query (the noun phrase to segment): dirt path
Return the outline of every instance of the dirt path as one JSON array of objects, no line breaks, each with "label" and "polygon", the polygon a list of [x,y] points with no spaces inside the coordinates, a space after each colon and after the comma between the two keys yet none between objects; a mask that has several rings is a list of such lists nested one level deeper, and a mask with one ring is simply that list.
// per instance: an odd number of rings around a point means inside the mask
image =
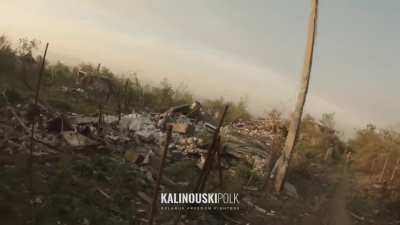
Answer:
[{"label": "dirt path", "polygon": [[350,225],[352,224],[350,215],[346,207],[346,197],[350,190],[349,183],[348,174],[347,176],[346,170],[343,174],[343,175],[336,191],[329,203],[329,219],[328,224],[331,225]]},{"label": "dirt path", "polygon": [[346,207],[346,198],[350,191],[350,187],[349,178],[346,170],[341,171],[339,168],[338,173],[339,177],[340,176],[338,185],[332,196],[324,198],[326,200],[321,200],[321,204],[315,211],[312,215],[304,219],[302,224],[305,225],[352,225],[351,218],[348,211]]}]

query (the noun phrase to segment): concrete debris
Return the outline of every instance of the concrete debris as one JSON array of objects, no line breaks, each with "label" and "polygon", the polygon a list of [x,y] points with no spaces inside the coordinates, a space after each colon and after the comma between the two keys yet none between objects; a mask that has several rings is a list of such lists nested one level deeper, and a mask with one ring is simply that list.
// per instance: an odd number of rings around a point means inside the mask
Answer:
[{"label": "concrete debris", "polygon": [[173,126],[173,132],[181,133],[182,134],[186,134],[192,131],[193,130],[193,126],[189,123],[185,123],[179,122],[178,123],[174,123]]},{"label": "concrete debris", "polygon": [[143,161],[143,163],[144,165],[150,163],[150,161],[154,154],[152,150],[151,150],[149,151],[148,151]]},{"label": "concrete debris", "polygon": [[73,129],[71,122],[63,115],[62,115],[48,121],[47,124],[47,130],[50,132],[57,132],[57,133],[65,131],[72,131]]},{"label": "concrete debris", "polygon": [[[173,132],[169,146],[170,152],[167,157],[166,162],[169,168],[177,168],[177,173],[165,174],[161,181],[162,189],[171,187],[176,188],[191,188],[195,179],[192,175],[198,173],[204,166],[205,161],[216,126],[215,118],[207,113],[198,102],[192,104],[173,107],[163,113],[134,113],[122,115],[120,119],[114,115],[103,114],[103,124],[100,132],[98,126],[99,116],[89,116],[72,113],[66,113],[60,114],[49,108],[42,106],[39,111],[41,119],[37,122],[35,138],[40,141],[36,145],[42,147],[36,147],[34,154],[38,159],[48,158],[70,149],[87,149],[96,154],[107,154],[117,156],[112,159],[118,161],[118,165],[125,164],[124,171],[129,169],[129,176],[133,181],[127,179],[124,184],[131,183],[137,197],[138,208],[147,206],[153,200],[145,192],[155,181],[154,172],[158,167],[165,134],[164,130],[168,124],[173,126]],[[240,121],[223,127],[221,133],[220,163],[224,176],[237,175],[239,170],[243,169],[242,165],[246,166],[252,174],[263,176],[271,162],[275,149],[271,143],[279,136],[263,122],[244,122]],[[23,153],[29,153],[29,118],[25,116],[29,110],[29,105],[21,105],[17,107],[0,108],[0,148],[4,149],[3,154],[16,155]],[[108,200],[115,200],[115,196],[110,188],[99,186],[96,190]],[[288,182],[285,186],[285,193],[294,198],[298,198],[296,188]],[[245,203],[259,212],[264,214],[275,215],[245,199]],[[261,190],[260,187],[250,186],[256,184],[248,182],[243,190],[250,192]],[[73,151],[78,155],[87,153],[82,151]],[[213,171],[218,167],[214,166]],[[104,179],[109,179],[106,175]]]},{"label": "concrete debris", "polygon": [[196,164],[199,169],[202,170],[204,166],[206,159],[205,155],[203,153],[199,159]]},{"label": "concrete debris", "polygon": [[243,186],[243,189],[247,191],[257,191],[260,189],[258,187],[252,186]]},{"label": "concrete debris", "polygon": [[284,193],[287,195],[296,199],[300,198],[299,197],[297,190],[294,185],[288,182],[285,182],[284,187]]},{"label": "concrete debris", "polygon": [[85,146],[96,145],[96,142],[90,139],[89,138],[78,133],[73,131],[66,131],[62,133],[62,135],[64,139],[70,146],[77,147],[81,147]]},{"label": "concrete debris", "polygon": [[82,125],[83,124],[93,124],[98,122],[98,117],[92,117],[82,116],[74,114],[72,116],[71,114],[70,120],[71,118],[71,123],[76,124]]},{"label": "concrete debris", "polygon": [[151,141],[158,141],[160,137],[161,133],[161,131],[157,128],[156,127],[154,123],[151,119],[150,116],[143,115],[135,113],[131,113],[133,114],[124,115],[121,119],[119,123],[120,129],[123,131],[132,131],[136,135],[143,139],[142,140],[150,142]]},{"label": "concrete debris", "polygon": [[245,160],[248,164],[252,166],[252,170],[257,174],[263,176],[266,170],[266,166],[271,164],[269,163],[272,159],[272,149],[256,139],[236,132],[236,131],[229,129],[223,129],[223,144],[224,153],[238,159]]}]

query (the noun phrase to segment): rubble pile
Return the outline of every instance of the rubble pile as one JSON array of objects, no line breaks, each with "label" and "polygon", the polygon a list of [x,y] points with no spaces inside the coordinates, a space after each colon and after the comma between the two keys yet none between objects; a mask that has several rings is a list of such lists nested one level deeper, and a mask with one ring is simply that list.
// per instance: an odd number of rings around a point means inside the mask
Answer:
[{"label": "rubble pile", "polygon": [[236,155],[236,157],[245,158],[253,167],[255,172],[259,174],[264,175],[265,170],[268,171],[268,167],[270,166],[271,160],[280,154],[280,150],[287,135],[287,127],[284,121],[263,119],[253,119],[255,120],[243,121],[237,121],[224,128],[223,132],[225,137],[225,142],[227,146],[227,151],[231,150],[230,154]]},{"label": "rubble pile", "polygon": [[277,135],[281,135],[285,136],[287,133],[287,128],[284,122],[282,121],[276,121],[264,119],[255,119],[257,120],[243,121],[238,121],[232,124],[232,128],[234,128],[238,133],[256,138],[257,138],[261,140],[266,139],[266,143],[267,142],[273,138]]},{"label": "rubble pile", "polygon": [[[16,155],[30,155],[30,128],[35,114],[35,130],[33,155],[37,165],[50,170],[41,176],[49,178],[56,176],[58,162],[63,162],[65,155],[75,160],[66,162],[81,175],[74,174],[68,177],[72,183],[85,182],[88,178],[80,178],[82,174],[95,177],[96,181],[89,181],[97,183],[100,176],[108,185],[100,184],[95,184],[95,192],[112,202],[121,193],[113,193],[114,186],[120,182],[119,189],[135,191],[134,195],[126,193],[126,199],[136,199],[133,215],[138,219],[144,220],[155,180],[160,155],[160,146],[164,145],[165,129],[170,124],[173,128],[172,140],[169,145],[169,151],[166,168],[171,170],[176,163],[191,162],[201,169],[208,151],[212,136],[216,128],[216,122],[214,118],[203,111],[200,103],[196,102],[192,104],[174,107],[163,113],[138,113],[134,112],[119,117],[114,115],[100,115],[89,116],[72,113],[59,113],[47,106],[41,105],[37,109],[30,104],[13,106],[9,104],[5,107],[0,108],[0,148],[2,149],[0,157],[1,165],[9,165],[11,169],[16,163]],[[264,176],[266,169],[270,165],[271,157],[271,150],[270,143],[272,136],[270,128],[263,126],[260,120],[253,122],[238,122],[224,127],[221,132],[221,163],[225,173],[234,175],[242,172],[239,164],[244,165],[257,175]],[[173,180],[167,173],[162,180],[162,190],[187,187],[197,179],[190,174],[185,180]],[[42,207],[50,206],[50,202],[44,202]],[[196,167],[190,167],[190,170],[196,170]],[[176,173],[189,172],[189,170]],[[48,159],[54,160],[49,163]],[[106,162],[107,166],[101,164]],[[125,169],[116,169],[121,167]]]}]

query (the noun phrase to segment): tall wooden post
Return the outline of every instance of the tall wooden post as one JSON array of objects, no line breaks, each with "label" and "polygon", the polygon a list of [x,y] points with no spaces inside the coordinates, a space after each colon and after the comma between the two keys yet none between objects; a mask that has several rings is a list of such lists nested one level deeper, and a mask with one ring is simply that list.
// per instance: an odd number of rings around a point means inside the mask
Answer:
[{"label": "tall wooden post", "polygon": [[283,151],[281,156],[277,162],[277,171],[275,183],[275,189],[278,193],[281,191],[284,183],[288,168],[290,159],[295,145],[299,130],[305,102],[309,86],[312,63],[314,48],[316,28],[317,23],[318,7],[318,0],[311,0],[311,12],[309,20],[307,44],[305,52],[305,56],[301,84],[300,91],[297,98],[297,101],[294,113],[291,116],[290,124],[288,134]]}]

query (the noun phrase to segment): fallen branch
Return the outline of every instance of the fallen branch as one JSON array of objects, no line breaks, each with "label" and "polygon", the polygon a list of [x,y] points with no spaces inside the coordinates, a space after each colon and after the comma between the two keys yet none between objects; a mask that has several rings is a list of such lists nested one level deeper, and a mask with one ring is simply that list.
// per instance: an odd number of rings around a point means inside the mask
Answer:
[{"label": "fallen branch", "polygon": [[95,189],[105,197],[110,200],[113,200],[113,198],[108,194],[99,188]]},{"label": "fallen branch", "polygon": [[59,151],[60,151],[60,147],[59,149],[58,147],[45,142],[36,138],[32,139],[36,142],[46,146],[47,147],[51,149],[53,149]]},{"label": "fallen branch", "polygon": [[361,216],[359,216],[356,214],[350,211],[349,211],[352,216],[357,219],[361,221],[365,221],[365,218]]},{"label": "fallen branch", "polygon": [[231,218],[225,214],[223,213],[221,213],[222,217],[224,217],[224,219],[225,219],[232,223],[237,224],[242,224],[240,222]]},{"label": "fallen branch", "polygon": [[8,107],[7,107],[19,123],[28,134],[30,131],[29,129],[18,115],[15,110],[10,104]]},{"label": "fallen branch", "polygon": [[249,205],[249,206],[253,208],[257,211],[263,214],[266,214],[267,212],[266,210],[256,205],[249,200],[250,199],[245,198],[244,200],[243,198],[243,202],[244,202]]}]

